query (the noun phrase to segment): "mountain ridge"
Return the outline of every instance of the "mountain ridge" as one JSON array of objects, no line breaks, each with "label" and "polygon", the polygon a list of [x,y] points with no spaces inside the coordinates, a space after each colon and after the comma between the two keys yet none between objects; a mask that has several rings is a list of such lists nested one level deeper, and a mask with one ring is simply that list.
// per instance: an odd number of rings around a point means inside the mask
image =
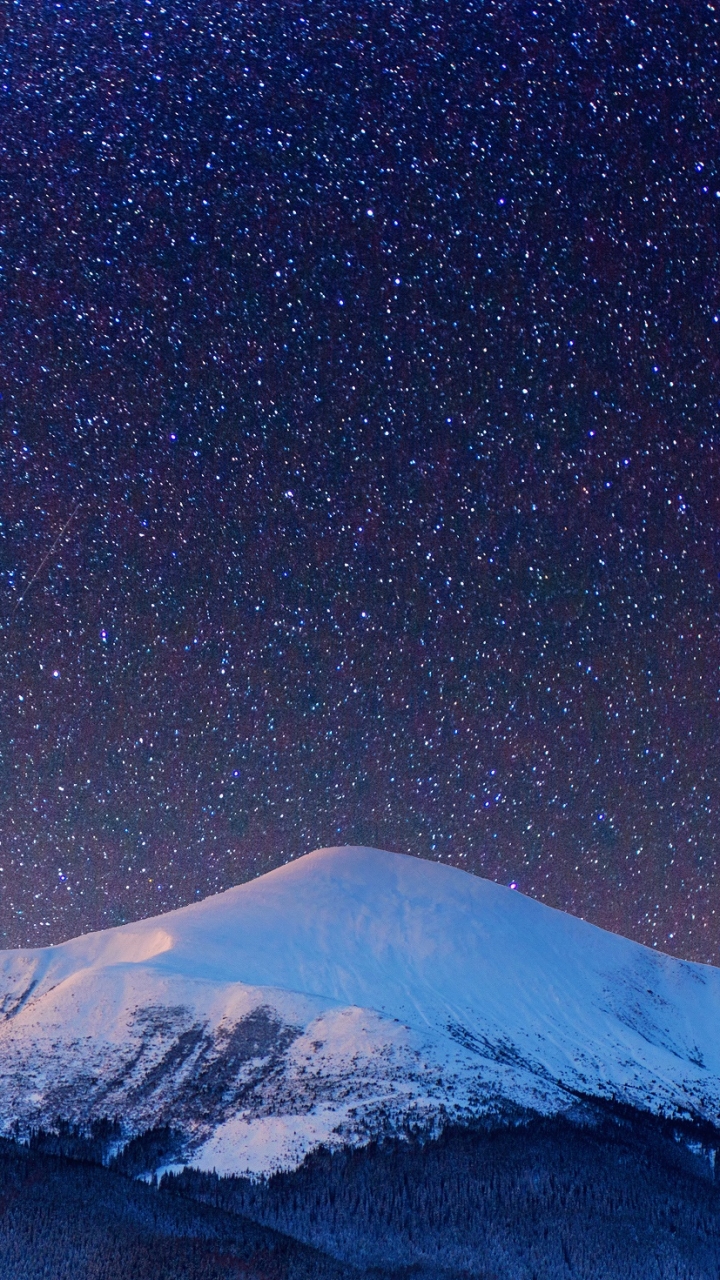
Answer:
[{"label": "mountain ridge", "polygon": [[318,1145],[338,1146],[416,1127],[438,1133],[446,1124],[515,1114],[562,1115],[577,1107],[579,1097],[612,1099],[641,1110],[719,1125],[720,1111],[720,970],[669,957],[459,869],[381,850],[348,847],[317,850],[241,886],[160,916],[73,939],[52,948],[0,953],[0,1132],[26,1133],[62,1122],[86,1129],[106,1117],[120,1117],[125,1141],[168,1125],[180,1135],[181,1163],[228,1173],[265,1173],[295,1166]]}]

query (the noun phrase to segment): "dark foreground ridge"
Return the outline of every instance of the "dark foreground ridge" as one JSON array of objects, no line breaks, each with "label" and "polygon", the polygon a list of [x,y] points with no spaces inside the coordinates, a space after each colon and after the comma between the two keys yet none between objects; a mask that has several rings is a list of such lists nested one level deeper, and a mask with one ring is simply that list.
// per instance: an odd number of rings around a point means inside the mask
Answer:
[{"label": "dark foreground ridge", "polygon": [[[151,1186],[87,1161],[49,1153],[53,1140],[39,1134],[30,1149],[0,1141],[0,1275],[3,1280],[215,1280],[241,1276],[248,1280],[533,1280],[720,1280],[720,1187],[715,1178],[716,1132],[610,1108],[596,1109],[591,1121],[535,1120],[499,1130],[454,1129],[433,1141],[390,1141],[355,1150],[314,1153],[299,1170],[258,1183],[187,1170]],[[55,1139],[55,1151],[68,1146],[68,1136]]]},{"label": "dark foreground ridge", "polygon": [[90,1163],[31,1149],[0,1139],[0,1280],[240,1280],[345,1280],[360,1275],[354,1267],[340,1264],[303,1245],[237,1215],[194,1202]]}]

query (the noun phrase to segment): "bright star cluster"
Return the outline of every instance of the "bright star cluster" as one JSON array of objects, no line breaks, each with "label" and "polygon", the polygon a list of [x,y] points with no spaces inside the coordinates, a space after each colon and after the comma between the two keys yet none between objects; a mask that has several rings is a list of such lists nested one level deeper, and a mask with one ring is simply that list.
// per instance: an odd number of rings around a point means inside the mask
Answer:
[{"label": "bright star cluster", "polygon": [[0,946],[35,945],[173,908],[258,874],[321,844],[367,843],[450,862],[676,954],[717,962],[720,943],[720,389],[718,4],[440,0],[305,0],[235,4],[219,0],[34,0],[12,10],[2,57],[0,289]]}]

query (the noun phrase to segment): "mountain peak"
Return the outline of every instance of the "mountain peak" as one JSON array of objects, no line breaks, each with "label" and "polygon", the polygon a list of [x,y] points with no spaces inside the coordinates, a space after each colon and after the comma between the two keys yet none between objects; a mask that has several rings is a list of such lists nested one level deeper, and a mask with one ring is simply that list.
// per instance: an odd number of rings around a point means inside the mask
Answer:
[{"label": "mountain peak", "polygon": [[608,1097],[667,1114],[698,1114],[715,1124],[720,1117],[720,971],[659,954],[472,874],[410,856],[361,846],[316,850],[250,882],[168,914],[36,951],[0,952],[0,1076],[0,1125],[40,1126],[60,1118],[81,1126],[105,1115],[123,1115],[130,1131],[181,1124],[188,1159],[234,1171],[293,1163],[319,1141],[358,1141],[391,1127],[492,1114],[519,1107],[546,1114],[572,1108],[578,1095]]}]

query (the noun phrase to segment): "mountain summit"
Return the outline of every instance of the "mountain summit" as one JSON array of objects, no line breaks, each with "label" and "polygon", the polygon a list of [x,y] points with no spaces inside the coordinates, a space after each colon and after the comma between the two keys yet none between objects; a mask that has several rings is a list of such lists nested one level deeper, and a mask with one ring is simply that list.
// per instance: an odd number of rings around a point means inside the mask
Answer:
[{"label": "mountain summit", "polygon": [[158,1146],[156,1164],[182,1163],[226,1173],[293,1167],[317,1144],[361,1143],[372,1137],[419,1128],[435,1132],[449,1122],[569,1113],[590,1098],[611,1099],[646,1112],[719,1124],[720,1115],[720,970],[670,958],[466,872],[399,854],[348,846],[316,851],[246,884],[163,916],[78,938],[51,948],[0,952],[0,1128],[7,1133],[68,1124],[86,1132],[103,1120],[119,1119],[120,1145],[149,1131],[166,1135],[167,1151]]}]

